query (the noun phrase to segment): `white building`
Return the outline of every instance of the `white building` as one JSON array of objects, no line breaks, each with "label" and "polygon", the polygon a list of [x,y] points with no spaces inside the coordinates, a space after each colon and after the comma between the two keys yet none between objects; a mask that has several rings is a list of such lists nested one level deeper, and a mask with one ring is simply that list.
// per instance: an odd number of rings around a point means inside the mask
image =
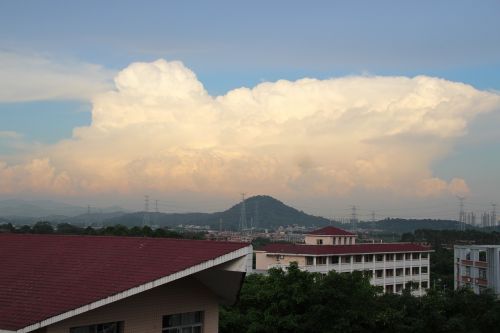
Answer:
[{"label": "white building", "polygon": [[455,289],[466,287],[471,288],[475,293],[479,294],[487,288],[492,289],[496,294],[500,293],[500,245],[456,245],[454,248],[454,256],[455,260],[454,269],[454,285]]},{"label": "white building", "polygon": [[285,268],[292,262],[296,262],[300,268],[311,272],[327,273],[332,270],[339,272],[365,271],[371,278],[371,284],[378,286],[382,286],[385,292],[392,293],[401,293],[407,284],[412,282],[414,295],[422,295],[429,286],[429,253],[433,251],[428,247],[417,244],[401,243],[368,243],[356,244],[356,235],[335,227],[327,227],[310,233],[306,237],[306,244],[272,243],[254,252],[256,257],[256,272],[264,272],[273,267]]}]

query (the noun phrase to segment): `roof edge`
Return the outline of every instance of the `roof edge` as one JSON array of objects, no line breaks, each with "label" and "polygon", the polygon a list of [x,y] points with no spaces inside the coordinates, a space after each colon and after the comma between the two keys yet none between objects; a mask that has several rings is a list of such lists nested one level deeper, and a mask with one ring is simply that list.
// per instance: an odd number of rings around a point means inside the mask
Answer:
[{"label": "roof edge", "polygon": [[230,252],[215,258],[190,267],[186,269],[138,286],[121,292],[119,293],[80,307],[57,315],[14,331],[0,329],[0,333],[25,333],[33,331],[61,321],[84,313],[118,301],[166,284],[199,272],[216,266],[236,258],[252,254],[252,247],[250,244],[235,251]]}]

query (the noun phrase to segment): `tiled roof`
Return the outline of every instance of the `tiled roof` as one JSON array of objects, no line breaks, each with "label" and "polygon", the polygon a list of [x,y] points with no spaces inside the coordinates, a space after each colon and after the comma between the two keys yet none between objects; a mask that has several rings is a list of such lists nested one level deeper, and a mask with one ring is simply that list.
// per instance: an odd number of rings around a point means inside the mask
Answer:
[{"label": "tiled roof", "polygon": [[260,248],[259,251],[265,251],[269,253],[291,254],[314,255],[331,255],[354,254],[385,253],[412,252],[431,251],[431,247],[426,247],[418,244],[402,243],[372,243],[349,245],[304,245],[280,243],[272,243]]},{"label": "tiled roof", "polygon": [[246,247],[247,243],[236,243],[155,238],[116,237],[34,235],[0,234],[0,330],[17,330],[68,311],[175,273]]},{"label": "tiled roof", "polygon": [[330,226],[329,226],[307,233],[310,235],[315,235],[334,236],[355,236],[355,234],[342,229]]}]

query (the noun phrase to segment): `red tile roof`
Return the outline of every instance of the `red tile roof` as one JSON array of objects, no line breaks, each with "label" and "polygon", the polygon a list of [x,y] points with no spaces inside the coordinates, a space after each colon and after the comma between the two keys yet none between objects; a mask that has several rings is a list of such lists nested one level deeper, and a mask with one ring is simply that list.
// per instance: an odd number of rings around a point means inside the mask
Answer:
[{"label": "red tile roof", "polygon": [[156,238],[114,237],[36,235],[0,234],[0,330],[17,330],[68,311],[186,269],[249,246],[245,243],[237,243]]},{"label": "red tile roof", "polygon": [[426,247],[418,244],[402,243],[372,243],[349,245],[306,245],[279,243],[272,243],[260,248],[259,251],[265,251],[269,253],[291,254],[314,255],[331,255],[354,254],[385,253],[408,252],[413,252],[432,251],[430,247]]},{"label": "red tile roof", "polygon": [[334,236],[355,236],[355,234],[342,229],[330,226],[329,226],[307,233],[310,235],[315,235]]}]

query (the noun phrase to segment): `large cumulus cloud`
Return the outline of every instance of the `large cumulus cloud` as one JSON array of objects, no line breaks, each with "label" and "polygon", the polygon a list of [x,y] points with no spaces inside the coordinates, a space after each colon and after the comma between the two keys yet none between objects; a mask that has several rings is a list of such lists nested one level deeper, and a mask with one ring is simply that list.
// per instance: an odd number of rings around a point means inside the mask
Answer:
[{"label": "large cumulus cloud", "polygon": [[0,191],[6,193],[19,191],[54,192],[63,194],[155,191],[169,193],[180,191],[221,194],[242,191],[278,194],[296,193],[340,196],[361,190],[388,192],[409,196],[434,196],[448,193],[463,194],[469,191],[465,180],[459,178],[441,179],[433,175],[431,167],[433,162],[449,153],[455,139],[466,134],[468,122],[478,114],[498,109],[500,98],[496,94],[477,90],[468,85],[425,76],[405,77],[356,76],[322,80],[306,78],[296,81],[265,82],[253,88],[239,88],[217,97],[210,96],[193,73],[181,63],[160,60],[150,63],[133,63],[115,77],[115,89],[93,98],[92,126],[75,129],[72,138],[42,149],[23,164],[0,163]]}]

